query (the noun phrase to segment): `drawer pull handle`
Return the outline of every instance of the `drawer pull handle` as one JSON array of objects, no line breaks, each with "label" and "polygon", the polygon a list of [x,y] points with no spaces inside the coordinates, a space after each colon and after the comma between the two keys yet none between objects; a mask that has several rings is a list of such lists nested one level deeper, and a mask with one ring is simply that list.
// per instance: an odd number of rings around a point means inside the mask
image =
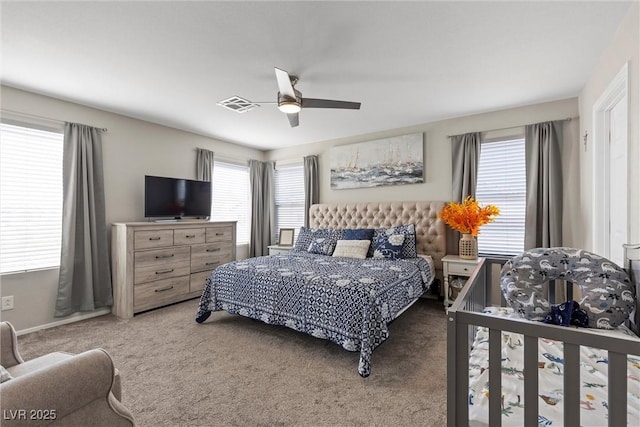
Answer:
[{"label": "drawer pull handle", "polygon": [[210,266],[208,265],[217,265],[220,263],[218,262],[208,262],[204,265]]},{"label": "drawer pull handle", "polygon": [[217,236],[221,236],[225,234],[222,232],[216,232],[215,236],[216,235]]},{"label": "drawer pull handle", "polygon": [[195,238],[195,235],[186,235],[186,238]]},{"label": "drawer pull handle", "polygon": [[170,273],[174,271],[174,269],[171,269],[167,270],[159,271],[155,272],[156,275],[163,274],[165,274]]},{"label": "drawer pull handle", "polygon": [[206,252],[217,252],[221,250],[221,248],[215,248],[211,249],[207,249]]},{"label": "drawer pull handle", "polygon": [[150,237],[149,240],[152,241],[161,240],[161,237]]},{"label": "drawer pull handle", "polygon": [[154,292],[162,292],[170,290],[174,288],[173,284],[172,286],[171,286],[164,288],[159,289],[155,289]]},{"label": "drawer pull handle", "polygon": [[165,255],[159,256],[155,256],[156,259],[162,259],[174,257],[175,254],[170,254],[172,255]]}]

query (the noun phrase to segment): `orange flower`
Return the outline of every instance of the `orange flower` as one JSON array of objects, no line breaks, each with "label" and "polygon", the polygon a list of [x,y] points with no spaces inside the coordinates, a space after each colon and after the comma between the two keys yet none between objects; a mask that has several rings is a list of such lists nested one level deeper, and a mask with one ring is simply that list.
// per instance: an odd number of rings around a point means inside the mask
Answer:
[{"label": "orange flower", "polygon": [[439,217],[448,225],[455,230],[464,234],[470,234],[477,236],[481,226],[494,221],[496,216],[500,213],[499,208],[494,205],[488,205],[482,208],[479,203],[470,196],[461,203],[453,202],[447,203],[443,210],[439,213]]}]

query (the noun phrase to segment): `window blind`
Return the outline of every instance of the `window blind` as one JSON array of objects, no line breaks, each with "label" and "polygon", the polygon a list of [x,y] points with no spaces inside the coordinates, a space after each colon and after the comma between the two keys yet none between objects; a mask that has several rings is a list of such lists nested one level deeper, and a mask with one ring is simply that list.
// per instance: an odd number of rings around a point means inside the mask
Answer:
[{"label": "window blind", "polygon": [[302,165],[292,165],[290,166],[281,166],[276,169],[275,178],[276,230],[276,239],[278,239],[280,228],[294,228],[297,238],[300,227],[304,225],[305,211],[304,171]]},{"label": "window blind", "polygon": [[60,262],[63,190],[62,176],[63,160],[63,134],[59,133],[0,123],[0,273],[6,273],[58,267]]},{"label": "window blind", "polygon": [[500,213],[495,222],[482,226],[478,237],[478,250],[481,254],[504,255],[514,255],[520,253],[524,250],[524,235],[526,200],[526,180],[525,147],[524,139],[511,139],[500,141],[483,143],[481,147],[476,194],[477,200],[483,205],[494,204],[500,208]]},{"label": "window blind", "polygon": [[249,244],[250,214],[250,188],[248,167],[234,164],[214,161],[212,184],[212,198],[211,219],[217,221],[237,221],[237,234],[236,238],[237,244]]}]

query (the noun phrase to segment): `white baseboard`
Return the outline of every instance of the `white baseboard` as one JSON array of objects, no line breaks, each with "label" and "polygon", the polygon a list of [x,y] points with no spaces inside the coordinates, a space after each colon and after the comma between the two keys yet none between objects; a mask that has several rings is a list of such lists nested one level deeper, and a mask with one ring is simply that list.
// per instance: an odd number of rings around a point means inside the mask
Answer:
[{"label": "white baseboard", "polygon": [[95,311],[88,313],[79,313],[73,314],[61,320],[34,327],[16,331],[17,336],[23,335],[34,332],[67,324],[100,316],[112,313],[110,308],[102,308]]}]

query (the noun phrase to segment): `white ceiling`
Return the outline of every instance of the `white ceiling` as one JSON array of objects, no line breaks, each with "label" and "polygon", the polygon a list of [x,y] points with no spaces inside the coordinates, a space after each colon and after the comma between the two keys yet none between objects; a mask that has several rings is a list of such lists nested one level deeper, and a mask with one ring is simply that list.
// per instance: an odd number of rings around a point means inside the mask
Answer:
[{"label": "white ceiling", "polygon": [[[271,149],[398,128],[454,117],[577,96],[628,9],[631,2],[558,1],[518,2],[237,2],[1,2],[2,60],[1,80],[3,84],[257,148]],[[275,101],[277,90],[274,65],[301,77],[297,87],[307,97],[363,102],[361,110],[304,109],[300,114],[300,127],[290,128],[286,116],[273,105],[265,105],[240,115],[215,104],[235,94],[252,101]]]}]

